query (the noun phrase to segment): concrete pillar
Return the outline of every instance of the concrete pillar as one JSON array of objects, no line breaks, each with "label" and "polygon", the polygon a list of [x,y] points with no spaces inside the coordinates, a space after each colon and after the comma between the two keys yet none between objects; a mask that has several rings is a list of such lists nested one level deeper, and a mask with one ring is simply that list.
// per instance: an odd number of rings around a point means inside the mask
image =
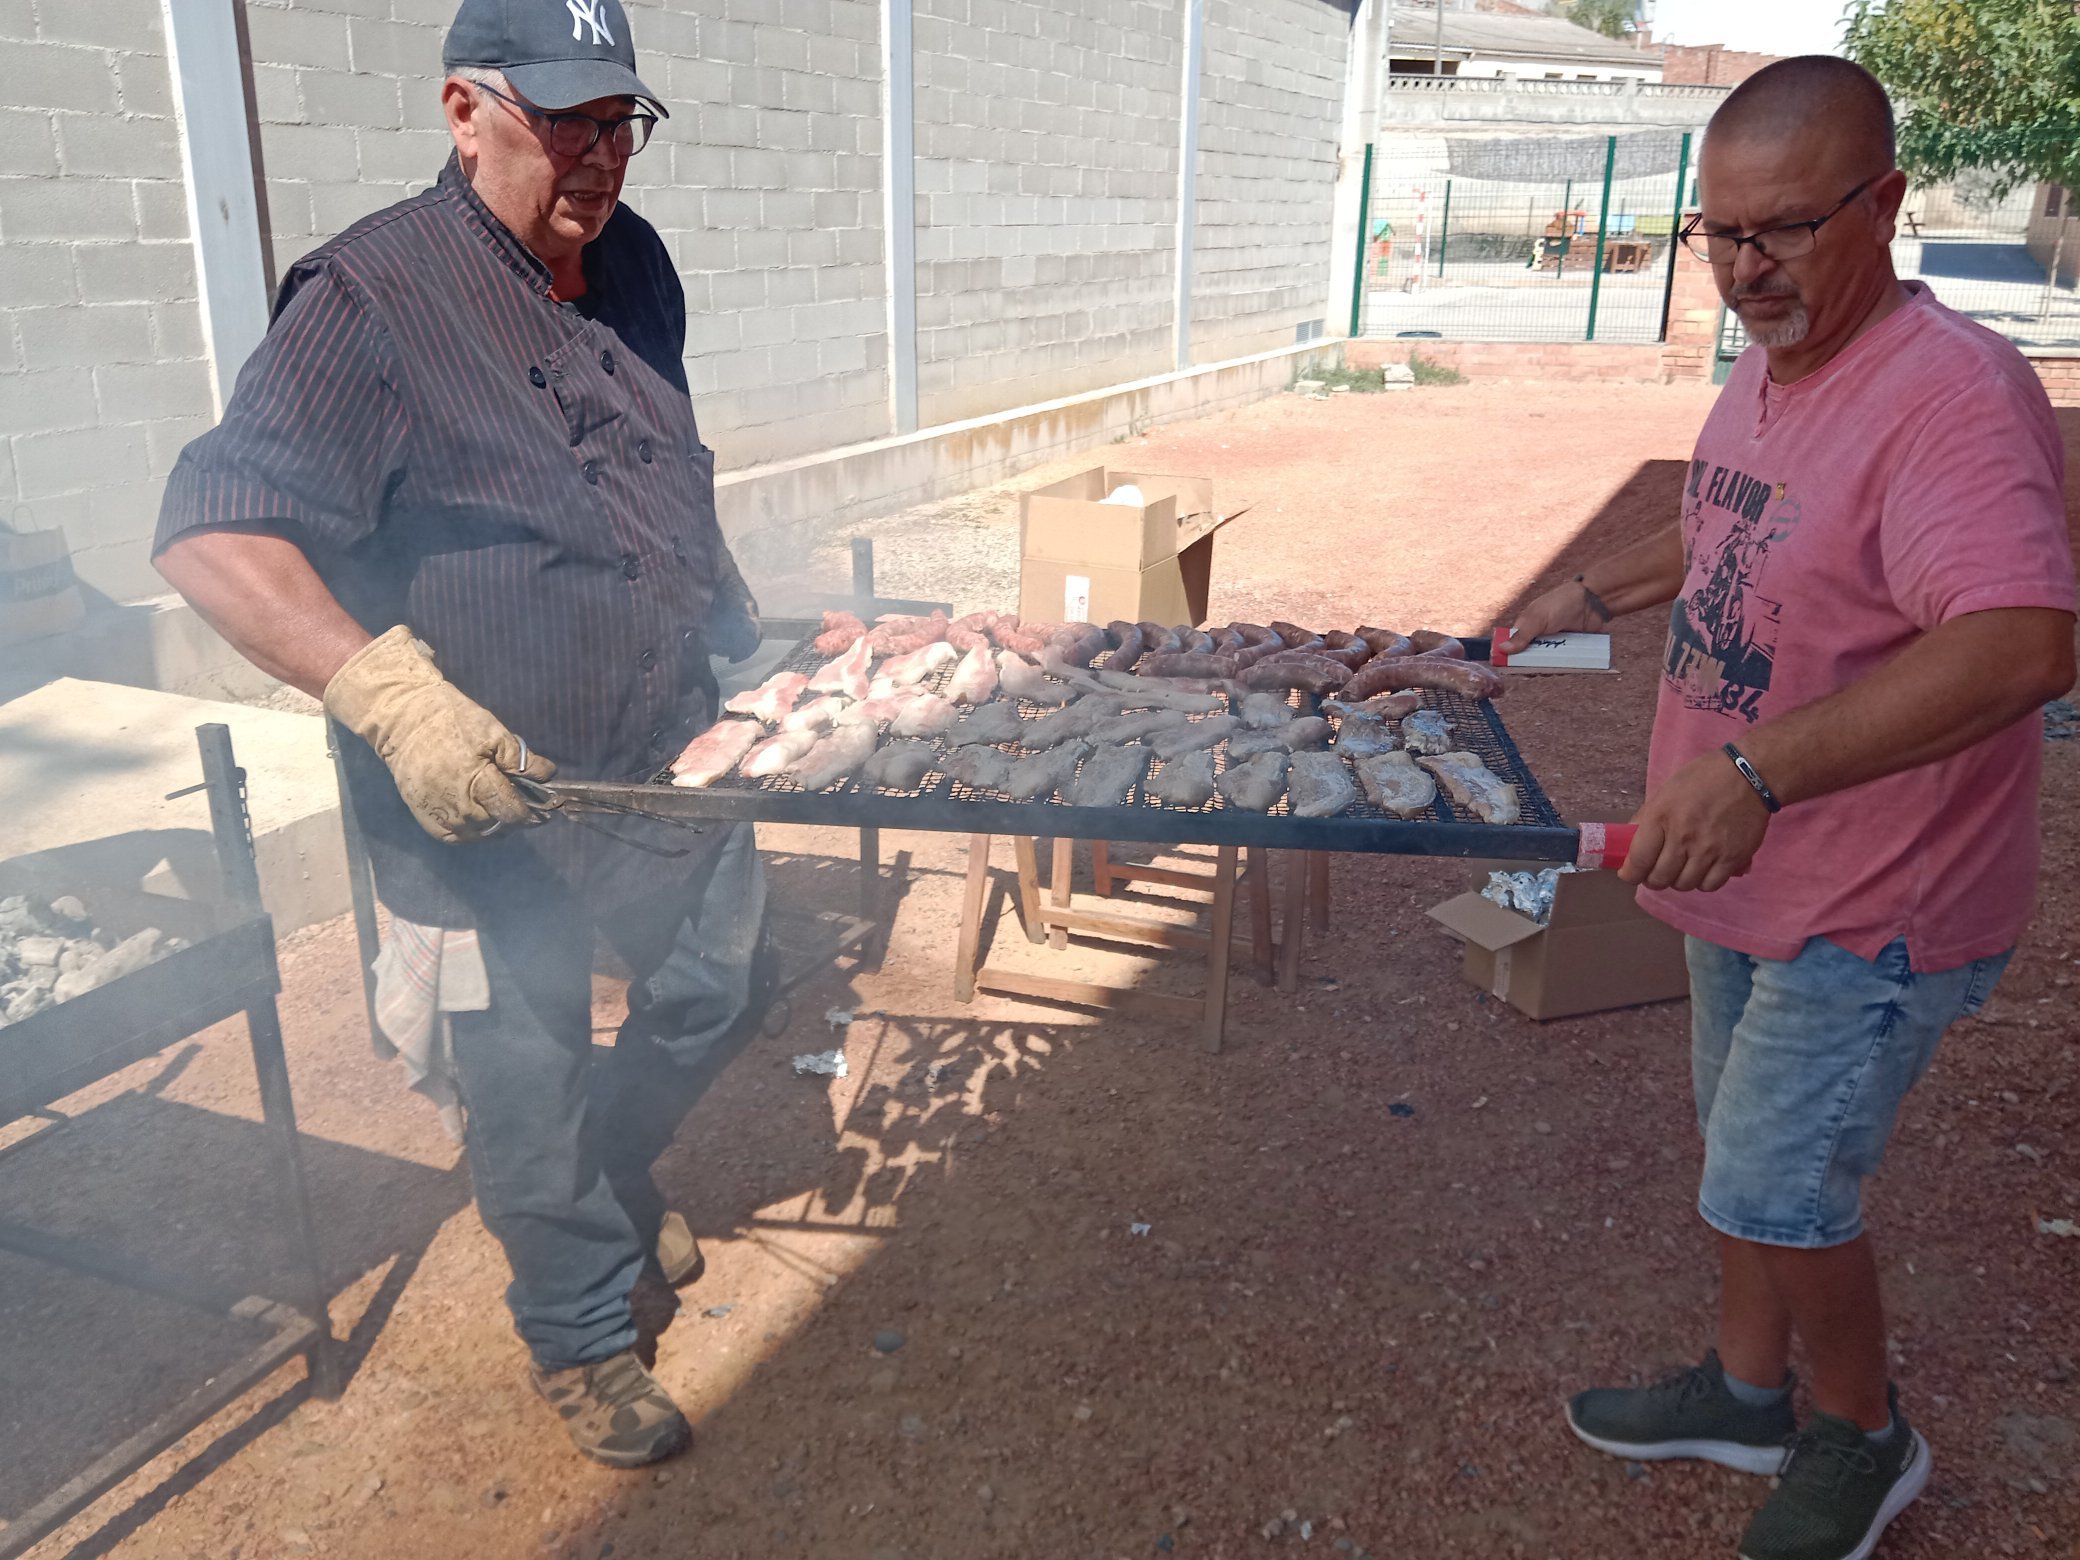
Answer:
[{"label": "concrete pillar", "polygon": [[887,282],[887,326],[891,431],[900,434],[914,431],[918,425],[918,389],[914,81],[912,0],[881,0],[883,104],[883,219]]},{"label": "concrete pillar", "polygon": [[1334,193],[1328,299],[1324,310],[1329,336],[1347,334],[1352,294],[1359,276],[1360,243],[1359,224],[1366,149],[1377,137],[1386,62],[1388,0],[1359,0],[1351,24],[1344,93],[1337,179]]},{"label": "concrete pillar", "polygon": [[[1711,266],[1677,242],[1673,285],[1670,297],[1667,331],[1661,354],[1663,378],[1672,381],[1709,381],[1713,371],[1722,303]],[[1686,211],[1679,227],[1687,223],[1697,213]]]},{"label": "concrete pillar", "polygon": [[1181,371],[1191,367],[1192,270],[1202,74],[1205,26],[1205,0],[1183,0],[1185,28],[1180,97],[1179,150],[1174,313],[1175,367]]}]

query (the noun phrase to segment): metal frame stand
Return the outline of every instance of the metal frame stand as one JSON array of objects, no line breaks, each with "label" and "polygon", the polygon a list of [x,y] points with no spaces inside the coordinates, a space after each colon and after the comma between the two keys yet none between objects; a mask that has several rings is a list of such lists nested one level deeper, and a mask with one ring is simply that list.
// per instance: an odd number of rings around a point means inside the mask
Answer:
[{"label": "metal frame stand", "polygon": [[[311,1392],[334,1399],[344,1390],[343,1360],[330,1328],[326,1285],[307,1188],[276,1000],[279,984],[272,924],[262,907],[242,770],[235,765],[228,726],[207,723],[196,729],[205,780],[193,789],[207,792],[229,927],[143,971],[83,996],[77,1022],[89,1026],[124,1011],[138,1015],[126,1032],[96,1032],[89,1045],[69,1048],[82,1057],[44,1080],[26,1079],[0,1118],[47,1104],[241,1011],[246,1019],[267,1138],[300,1257],[295,1296],[288,1302],[193,1282],[104,1247],[0,1221],[0,1248],[269,1330],[266,1340],[0,1530],[0,1560],[20,1555],[299,1353],[306,1356]],[[150,1001],[125,1003],[121,989],[128,982],[208,995],[171,1020]],[[54,1031],[69,1018],[66,1004],[28,1022],[49,1021]]]}]

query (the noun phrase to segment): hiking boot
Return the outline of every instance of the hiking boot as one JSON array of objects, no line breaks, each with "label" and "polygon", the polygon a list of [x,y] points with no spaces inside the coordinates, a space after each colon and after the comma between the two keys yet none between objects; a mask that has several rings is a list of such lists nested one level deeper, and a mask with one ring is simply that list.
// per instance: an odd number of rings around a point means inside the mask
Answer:
[{"label": "hiking boot", "polygon": [[548,1373],[535,1368],[530,1372],[536,1391],[557,1411],[574,1443],[589,1457],[615,1468],[634,1468],[671,1456],[691,1444],[691,1427],[666,1392],[645,1369],[633,1351],[625,1351],[603,1361]]},{"label": "hiking boot", "polygon": [[684,1217],[676,1212],[667,1212],[663,1218],[653,1252],[651,1270],[669,1286],[677,1288],[696,1281],[704,1274],[705,1259]]},{"label": "hiking boot", "polygon": [[1702,1364],[1685,1370],[1646,1388],[1595,1389],[1578,1394],[1568,1406],[1568,1424],[1583,1442],[1608,1454],[1640,1462],[1695,1458],[1760,1475],[1777,1474],[1785,1463],[1787,1444],[1797,1428],[1789,1391],[1767,1406],[1749,1406],[1735,1397],[1725,1384],[1725,1372],[1715,1351],[1708,1352]]},{"label": "hiking boot", "polygon": [[1738,1548],[1742,1560],[1868,1560],[1888,1524],[1923,1491],[1931,1471],[1931,1458],[1925,1439],[1902,1418],[1894,1387],[1888,1393],[1895,1431],[1885,1443],[1873,1442],[1855,1422],[1816,1413],[1807,1429],[1795,1436],[1777,1488],[1751,1521]]}]

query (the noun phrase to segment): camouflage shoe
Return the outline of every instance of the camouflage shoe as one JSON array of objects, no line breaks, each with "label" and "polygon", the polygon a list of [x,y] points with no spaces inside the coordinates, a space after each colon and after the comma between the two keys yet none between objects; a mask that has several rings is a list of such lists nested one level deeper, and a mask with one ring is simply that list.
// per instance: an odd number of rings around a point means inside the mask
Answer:
[{"label": "camouflage shoe", "polygon": [[1767,1406],[1751,1406],[1740,1401],[1726,1386],[1724,1369],[1714,1350],[1698,1365],[1642,1389],[1594,1389],[1577,1395],[1568,1406],[1568,1421],[1576,1436],[1599,1451],[1640,1462],[1688,1458],[1706,1460],[1753,1474],[1774,1475],[1785,1465],[1787,1444],[1797,1428],[1789,1392]]},{"label": "camouflage shoe", "polygon": [[691,1427],[666,1392],[645,1369],[633,1351],[625,1351],[606,1360],[554,1372],[530,1371],[535,1390],[557,1411],[574,1443],[588,1456],[608,1466],[628,1469],[660,1460],[687,1448],[692,1438]]}]

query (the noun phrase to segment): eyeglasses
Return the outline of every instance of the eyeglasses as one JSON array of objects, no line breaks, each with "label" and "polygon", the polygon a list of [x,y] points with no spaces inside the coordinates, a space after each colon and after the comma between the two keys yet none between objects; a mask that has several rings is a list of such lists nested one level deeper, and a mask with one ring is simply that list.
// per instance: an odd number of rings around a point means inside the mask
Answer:
[{"label": "eyeglasses", "polygon": [[1874,178],[1860,184],[1823,215],[1810,221],[1788,224],[1748,234],[1699,232],[1702,217],[1694,218],[1681,230],[1681,238],[1690,252],[1718,267],[1735,265],[1742,245],[1752,245],[1762,257],[1777,261],[1796,259],[1811,253],[1816,246],[1818,230],[1878,181]]},{"label": "eyeglasses", "polygon": [[624,159],[641,152],[648,143],[657,123],[656,115],[640,112],[617,119],[603,119],[575,112],[547,112],[486,85],[475,83],[478,89],[510,105],[547,126],[547,143],[552,154],[569,159],[583,158],[606,136],[611,152]]}]

